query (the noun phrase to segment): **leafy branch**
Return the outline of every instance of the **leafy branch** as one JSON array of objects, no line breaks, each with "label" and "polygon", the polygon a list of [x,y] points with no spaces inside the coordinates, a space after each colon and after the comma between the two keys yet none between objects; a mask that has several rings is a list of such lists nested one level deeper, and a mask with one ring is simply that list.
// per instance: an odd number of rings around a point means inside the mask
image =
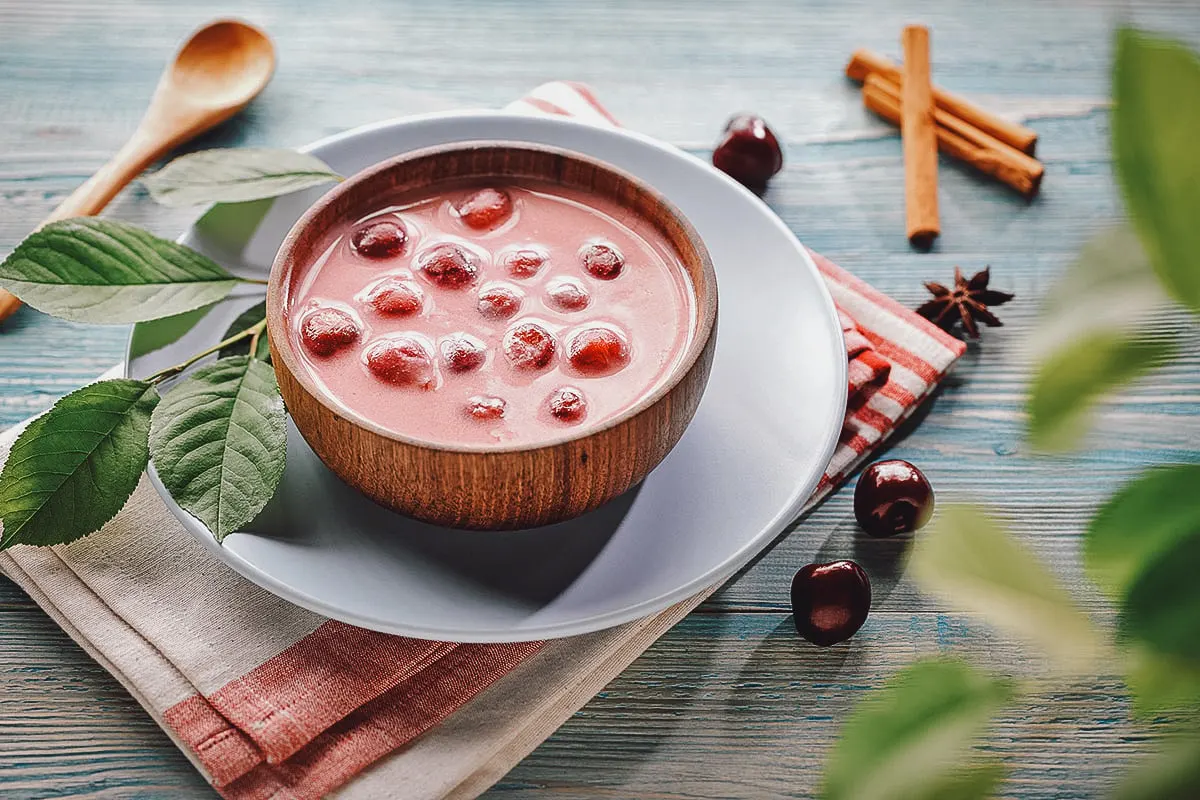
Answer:
[{"label": "leafy branch", "polygon": [[264,319],[256,323],[191,356],[183,361],[173,366],[165,368],[151,375],[147,380],[153,383],[157,384],[176,376],[208,355],[229,349],[233,345],[246,339],[251,338],[251,344],[247,351],[257,353],[259,340],[266,327],[266,321]]},{"label": "leafy branch", "polygon": [[[131,496],[150,460],[174,500],[208,527],[218,541],[251,521],[275,494],[286,460],[285,411],[270,361],[264,302],[240,314],[219,342],[141,380],[121,379],[93,383],[67,395],[20,433],[0,474],[0,550],[19,544],[40,546],[67,543],[97,530],[116,515]],[[30,235],[0,264],[0,284],[37,309],[68,319],[96,323],[163,322],[159,346],[177,337],[240,284],[266,285],[266,280],[234,276],[201,253],[128,224],[83,217],[52,223]],[[168,204],[236,202],[273,196],[342,179],[316,157],[285,150],[207,150],[178,159],[144,180],[155,199]]]}]

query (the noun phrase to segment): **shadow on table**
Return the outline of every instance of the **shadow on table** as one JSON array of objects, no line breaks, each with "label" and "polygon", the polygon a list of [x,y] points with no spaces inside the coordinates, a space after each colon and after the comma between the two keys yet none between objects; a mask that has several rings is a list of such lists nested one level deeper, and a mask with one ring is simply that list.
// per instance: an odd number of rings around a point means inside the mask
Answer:
[{"label": "shadow on table", "polygon": [[814,555],[814,563],[825,563],[850,558],[864,568],[870,577],[872,604],[876,605],[888,598],[903,576],[905,554],[912,536],[899,536],[883,539],[871,538],[861,531],[854,519],[839,522]]},{"label": "shadow on table", "polygon": [[658,752],[666,743],[678,745],[688,725],[708,715],[709,711],[691,710],[699,695],[709,696],[717,676],[714,661],[715,649],[732,635],[724,630],[735,623],[728,615],[692,615],[666,633],[547,741],[520,764],[496,788],[503,790],[506,781],[520,784],[523,771],[542,776],[547,764],[562,768],[565,751],[555,746],[558,739],[568,742],[580,740],[580,732],[586,728],[588,734],[584,739],[592,744],[584,753],[571,748],[570,754],[587,759],[603,759],[605,786],[618,786],[656,760]]},{"label": "shadow on table", "polygon": [[811,716],[823,716],[829,713],[825,697],[828,693],[827,685],[842,683],[847,675],[860,674],[863,662],[864,642],[853,639],[828,647],[818,647],[801,638],[796,631],[792,615],[788,615],[753,648],[732,683],[727,703],[732,715],[746,718],[748,710],[757,709],[754,718],[762,720],[802,721]]}]

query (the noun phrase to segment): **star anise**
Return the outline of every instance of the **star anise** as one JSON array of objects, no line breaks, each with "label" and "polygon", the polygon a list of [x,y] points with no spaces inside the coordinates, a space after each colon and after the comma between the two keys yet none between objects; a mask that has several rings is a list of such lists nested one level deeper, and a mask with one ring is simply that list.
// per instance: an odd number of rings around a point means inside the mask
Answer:
[{"label": "star anise", "polygon": [[961,321],[964,329],[973,338],[979,338],[977,321],[991,327],[1003,326],[1001,322],[988,308],[1000,305],[1013,299],[1015,295],[987,288],[990,277],[990,266],[975,274],[969,281],[964,279],[961,269],[955,266],[954,288],[950,289],[936,282],[924,282],[925,287],[935,296],[917,309],[917,313],[930,320],[946,331],[950,331],[957,322]]}]

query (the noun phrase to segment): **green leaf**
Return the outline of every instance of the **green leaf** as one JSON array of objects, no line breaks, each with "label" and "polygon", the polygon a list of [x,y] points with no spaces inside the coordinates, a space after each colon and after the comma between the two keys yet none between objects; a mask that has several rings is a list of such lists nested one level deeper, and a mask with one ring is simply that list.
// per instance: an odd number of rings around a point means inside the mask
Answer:
[{"label": "green leaf", "polygon": [[1028,344],[1042,358],[1091,333],[1136,329],[1147,321],[1153,311],[1170,305],[1171,301],[1163,289],[1135,232],[1128,223],[1121,223],[1090,238],[1043,298],[1037,327]]},{"label": "green leaf", "polygon": [[1200,664],[1157,653],[1142,643],[1134,643],[1126,649],[1126,682],[1132,695],[1134,713],[1144,719],[1151,719],[1159,714],[1184,711],[1195,715],[1200,707]]},{"label": "green leaf", "polygon": [[226,296],[239,280],[200,253],[127,224],[92,218],[80,218],[51,223],[27,237],[0,265],[0,284],[31,306],[52,315],[76,321],[99,323],[129,323],[171,316],[214,303]]},{"label": "green leaf", "polygon": [[1027,403],[1031,440],[1039,450],[1064,450],[1076,445],[1087,429],[1089,407],[1101,396],[1148,371],[1170,355],[1173,342],[1145,335],[1152,312],[1170,304],[1133,229],[1123,224],[1090,239],[1046,297],[1037,327],[1028,341],[1039,364]]},{"label": "green leaf", "polygon": [[[221,337],[222,341],[251,327],[265,319],[265,300],[246,310],[233,321]],[[220,350],[220,357],[236,355],[244,355],[249,353],[250,339],[244,339]],[[256,358],[263,361],[270,361],[270,353],[267,335],[264,329],[258,340]]]},{"label": "green leaf", "polygon": [[1157,652],[1200,663],[1200,581],[1195,580],[1200,563],[1200,535],[1194,535],[1178,541],[1170,550],[1162,552],[1139,573],[1130,586],[1123,601],[1119,629],[1122,634],[1151,645]]},{"label": "green leaf", "polygon": [[963,765],[931,783],[920,797],[924,800],[979,800],[992,797],[1005,776],[1004,765],[993,761],[978,764]]},{"label": "green leaf", "polygon": [[1077,608],[1067,592],[1041,562],[975,506],[953,505],[944,508],[933,525],[915,540],[910,559],[910,570],[923,590],[944,595],[955,608],[979,613],[995,626],[1042,647],[1064,672],[1086,672],[1100,653],[1103,641],[1087,616]]},{"label": "green leaf", "polygon": [[230,148],[201,151],[176,158],[158,171],[141,179],[151,195],[158,203],[177,207],[216,203],[242,202],[272,197],[343,179],[318,157],[283,148]]},{"label": "green leaf", "polygon": [[0,517],[4,524],[0,550],[18,544],[42,546],[70,542],[95,531],[118,513],[137,486],[148,459],[147,441],[152,413],[160,398],[152,383],[118,378],[88,385],[62,398],[47,413],[35,419],[17,438],[0,475]]},{"label": "green leaf", "polygon": [[214,305],[208,305],[176,315],[138,323],[133,328],[130,341],[130,358],[135,359],[162,348],[176,341],[195,327],[212,309]]},{"label": "green leaf", "polygon": [[154,414],[149,443],[157,474],[177,503],[204,523],[219,541],[252,520],[274,494],[284,469],[286,456],[286,434],[284,408],[271,366],[243,355],[224,358],[196,370],[168,393]]},{"label": "green leaf", "polygon": [[1200,796],[1200,736],[1180,736],[1171,742],[1160,753],[1143,760],[1127,777],[1118,788],[1113,800],[1194,800]]},{"label": "green leaf", "polygon": [[1086,531],[1083,556],[1090,575],[1122,604],[1121,632],[1151,646],[1156,653],[1200,662],[1200,584],[1194,578],[1200,559],[1200,508],[1195,493],[1200,484],[1200,465],[1180,465],[1151,469],[1122,488],[1099,511]]},{"label": "green leaf", "polygon": [[1200,537],[1200,504],[1195,493],[1200,486],[1200,465],[1177,465],[1151,469],[1129,482],[1102,506],[1090,523],[1084,537],[1083,560],[1090,577],[1116,599],[1122,598],[1152,563],[1173,552],[1184,540]]},{"label": "green leaf", "polygon": [[1200,61],[1183,43],[1122,27],[1117,36],[1113,83],[1114,105],[1112,116],[1113,146],[1117,171],[1131,216],[1161,280],[1174,297],[1200,312],[1200,226],[1195,223],[1200,214],[1200,151],[1196,146],[1196,131],[1200,129]]},{"label": "green leaf", "polygon": [[962,763],[976,737],[982,733],[997,711],[1012,698],[1012,684],[975,670],[958,659],[933,659],[914,663],[896,675],[854,710],[844,727],[827,760],[821,795],[824,800],[947,800],[984,797],[1000,778],[995,767],[969,767]]},{"label": "green leaf", "polygon": [[1136,333],[1104,332],[1077,340],[1055,353],[1039,365],[1028,401],[1029,428],[1033,445],[1044,450],[1064,450],[1074,446],[1086,431],[1088,419],[1086,412],[1099,397],[1161,365],[1174,351],[1173,341],[1151,339]]}]

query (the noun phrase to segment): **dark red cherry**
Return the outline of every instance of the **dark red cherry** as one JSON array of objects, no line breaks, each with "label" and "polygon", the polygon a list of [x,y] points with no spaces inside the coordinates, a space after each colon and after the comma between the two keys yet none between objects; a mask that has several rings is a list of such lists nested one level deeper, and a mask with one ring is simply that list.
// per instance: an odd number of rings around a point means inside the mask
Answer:
[{"label": "dark red cherry", "polygon": [[497,226],[509,218],[512,212],[512,201],[507,192],[491,188],[484,188],[475,192],[460,202],[455,208],[461,220],[469,227],[479,230],[484,230]]},{"label": "dark red cherry", "polygon": [[934,496],[930,483],[920,470],[910,463],[902,460],[879,461],[865,469],[859,480],[854,493],[854,513],[859,524],[868,535],[879,538],[915,531],[928,523],[934,509]]},{"label": "dark red cherry", "polygon": [[487,353],[482,343],[475,338],[466,334],[454,334],[443,339],[440,345],[442,359],[448,369],[453,372],[467,372],[478,368],[483,365]]},{"label": "dark red cherry", "polygon": [[548,407],[552,416],[561,421],[571,423],[581,421],[586,414],[587,404],[582,392],[574,387],[563,387],[553,392],[548,401]]},{"label": "dark red cherry", "polygon": [[596,327],[584,329],[572,337],[567,348],[568,358],[572,366],[580,372],[590,375],[603,375],[615,372],[625,366],[629,359],[629,349],[624,339],[615,332],[607,328]]},{"label": "dark red cherry", "polygon": [[499,285],[486,288],[480,292],[477,307],[480,313],[484,316],[491,319],[507,319],[517,314],[521,307],[523,298],[522,292],[514,287]]},{"label": "dark red cherry", "polygon": [[418,266],[429,280],[440,287],[451,289],[461,288],[475,281],[479,270],[478,260],[476,256],[457,244],[443,242],[424,251],[417,258]]},{"label": "dark red cherry", "polygon": [[740,114],[733,117],[727,122],[722,139],[714,150],[712,156],[713,165],[747,187],[756,190],[764,189],[770,178],[781,170],[783,163],[782,153],[778,140],[762,118],[751,114]]},{"label": "dark red cherry", "polygon": [[393,316],[408,316],[420,312],[423,302],[423,291],[412,282],[390,277],[373,287],[367,297],[367,301],[378,313]]},{"label": "dark red cherry", "polygon": [[847,640],[858,631],[867,618],[871,602],[871,592],[869,579],[865,571],[853,561],[842,560],[824,564],[810,564],[800,569],[794,576],[791,587],[791,599],[795,626],[799,634],[809,641],[820,646],[828,646]]},{"label": "dark red cherry", "polygon": [[408,241],[408,234],[402,223],[390,220],[377,220],[364,223],[355,229],[351,237],[351,244],[356,253],[368,258],[375,259],[391,258],[402,254]]},{"label": "dark red cherry", "polygon": [[595,277],[604,280],[610,280],[616,278],[622,270],[625,264],[624,256],[615,246],[603,243],[591,243],[580,250],[580,259],[585,269]]},{"label": "dark red cherry", "polygon": [[506,403],[502,398],[478,395],[469,398],[467,405],[467,411],[469,415],[478,420],[495,420],[503,417],[506,409]]},{"label": "dark red cherry", "polygon": [[434,381],[434,369],[431,355],[421,343],[410,337],[405,336],[378,340],[370,345],[365,353],[366,364],[371,373],[381,380],[392,384],[427,389],[431,387]]},{"label": "dark red cherry", "polygon": [[318,356],[329,356],[356,341],[361,333],[354,318],[348,312],[335,308],[321,308],[308,313],[303,319],[300,330],[302,340],[309,351]]},{"label": "dark red cherry", "polygon": [[556,351],[556,343],[554,337],[543,327],[535,323],[522,323],[509,330],[505,336],[503,345],[506,356],[515,367],[528,370],[541,369],[549,364]]}]

